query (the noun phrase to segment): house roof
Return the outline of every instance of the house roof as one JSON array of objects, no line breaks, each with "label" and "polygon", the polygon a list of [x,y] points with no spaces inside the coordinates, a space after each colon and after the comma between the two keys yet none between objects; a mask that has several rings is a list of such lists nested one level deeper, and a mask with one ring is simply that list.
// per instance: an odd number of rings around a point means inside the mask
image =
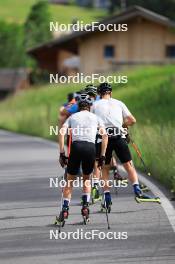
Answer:
[{"label": "house roof", "polygon": [[[168,27],[172,27],[175,28],[175,22],[169,19],[169,18],[154,12],[144,8],[140,6],[133,6],[118,14],[108,17],[100,21],[99,24],[104,24],[106,25],[110,23],[123,23],[128,21],[129,20],[139,16],[144,17],[144,18],[154,22],[157,23],[161,24]],[[66,48],[68,45],[73,52],[77,52],[77,46],[75,42],[76,41],[81,37],[92,34],[98,31],[98,29],[94,30],[96,31],[85,31],[73,32],[71,33],[58,38],[28,50],[29,55],[35,55],[39,50],[47,48],[55,47],[59,46],[65,48]],[[72,41],[71,43],[69,42]]]},{"label": "house roof", "polygon": [[20,81],[28,79],[27,78],[27,74],[26,70],[21,68],[22,69],[0,69],[0,91],[14,91],[17,87],[19,85]]}]

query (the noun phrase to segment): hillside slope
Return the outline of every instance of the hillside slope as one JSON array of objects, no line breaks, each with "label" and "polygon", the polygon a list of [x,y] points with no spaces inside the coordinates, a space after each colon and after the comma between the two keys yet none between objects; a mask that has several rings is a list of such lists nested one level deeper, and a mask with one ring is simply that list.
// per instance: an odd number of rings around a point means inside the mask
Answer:
[{"label": "hillside slope", "polygon": [[[137,124],[132,130],[133,137],[143,153],[143,157],[150,168],[152,172],[153,176],[169,187],[175,186],[175,182],[173,178],[175,175],[175,151],[175,141],[174,132],[175,126],[174,109],[175,87],[175,66],[166,66],[164,67],[146,67],[141,69],[137,69],[127,72],[129,83],[126,85],[114,85],[113,97],[124,101],[128,106],[131,111],[137,118]],[[39,88],[22,92],[14,97],[7,100],[0,104],[0,127],[5,129],[39,136],[49,138],[56,139],[55,136],[49,137],[49,125],[57,125],[57,109],[65,102],[66,94],[71,91],[76,91],[83,87],[79,85],[52,85],[41,89]],[[140,163],[134,152],[134,160],[137,166],[140,167]]]},{"label": "hillside slope", "polygon": [[[106,13],[104,10],[96,9],[89,9],[76,6],[52,5],[50,5],[50,9],[52,22],[53,21],[57,21],[61,23],[70,23],[75,16],[78,20],[81,20],[85,22],[97,21],[100,19],[97,19],[106,15]],[[0,19],[8,22],[23,23],[24,23],[25,20],[29,12],[31,7],[37,0],[1,0],[0,3]]]}]

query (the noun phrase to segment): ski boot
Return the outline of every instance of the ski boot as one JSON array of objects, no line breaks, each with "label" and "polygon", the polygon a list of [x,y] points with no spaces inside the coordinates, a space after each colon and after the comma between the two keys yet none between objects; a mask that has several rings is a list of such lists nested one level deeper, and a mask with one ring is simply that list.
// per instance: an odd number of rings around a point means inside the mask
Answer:
[{"label": "ski boot", "polygon": [[91,195],[92,204],[94,204],[98,201],[102,201],[102,196],[99,192],[99,190],[97,186],[95,186],[92,188]]},{"label": "ski boot", "polygon": [[111,211],[111,206],[112,204],[111,197],[110,193],[105,193],[104,201],[105,202],[101,204],[101,212],[105,212],[107,210],[108,213],[112,212]]},{"label": "ski boot", "polygon": [[85,225],[90,221],[89,214],[90,210],[89,212],[89,205],[87,202],[87,204],[82,206],[81,212],[83,219],[83,224]]},{"label": "ski boot", "polygon": [[59,216],[56,216],[56,219],[54,224],[57,225],[61,226],[59,227],[64,227],[65,223],[65,219],[68,219],[69,212],[69,208],[67,207],[63,208],[65,207],[63,207],[62,211],[61,211]]}]

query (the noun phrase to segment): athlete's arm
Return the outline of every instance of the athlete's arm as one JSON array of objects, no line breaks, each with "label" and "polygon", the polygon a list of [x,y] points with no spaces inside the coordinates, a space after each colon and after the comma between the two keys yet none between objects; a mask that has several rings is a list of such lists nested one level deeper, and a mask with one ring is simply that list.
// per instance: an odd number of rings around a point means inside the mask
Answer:
[{"label": "athlete's arm", "polygon": [[64,108],[61,113],[61,117],[60,126],[61,127],[68,117],[72,115],[73,114],[78,112],[78,104],[76,103],[72,105]]},{"label": "athlete's arm", "polygon": [[60,153],[59,162],[62,168],[64,168],[68,163],[68,159],[66,155],[65,154],[64,145],[64,141],[67,129],[67,128],[68,127],[63,125],[59,132],[59,137]]},{"label": "athlete's arm", "polygon": [[126,126],[131,126],[135,124],[136,123],[136,119],[135,118],[131,113],[125,104],[121,102],[122,110],[123,120],[123,124]]},{"label": "athlete's arm", "polygon": [[[58,117],[58,128],[61,129],[66,120],[69,116],[69,114],[66,110],[65,107],[62,106],[59,110]],[[60,146],[60,142],[61,138],[60,137],[60,132],[58,135],[58,143]],[[65,140],[63,139],[62,139],[63,141]]]},{"label": "athlete's arm", "polygon": [[59,132],[59,141],[60,153],[64,153],[65,151],[64,152],[64,147],[65,135],[67,134],[67,130],[70,124],[70,119],[69,117],[60,129]]},{"label": "athlete's arm", "polygon": [[130,115],[124,118],[124,125],[127,126],[131,126],[135,124],[136,122],[136,120],[134,116],[132,115]]},{"label": "athlete's arm", "polygon": [[59,141],[60,153],[64,153],[65,152],[64,149],[64,144],[66,132],[67,128],[63,126],[62,127],[60,130],[59,135]]},{"label": "athlete's arm", "polygon": [[70,114],[67,110],[66,108],[62,108],[61,110],[60,108],[60,112],[59,125],[60,129],[61,128],[63,124],[64,124],[66,120],[70,115]]},{"label": "athlete's arm", "polygon": [[99,127],[99,132],[102,136],[102,140],[101,151],[101,156],[105,156],[107,146],[108,142],[108,136],[104,127]]}]

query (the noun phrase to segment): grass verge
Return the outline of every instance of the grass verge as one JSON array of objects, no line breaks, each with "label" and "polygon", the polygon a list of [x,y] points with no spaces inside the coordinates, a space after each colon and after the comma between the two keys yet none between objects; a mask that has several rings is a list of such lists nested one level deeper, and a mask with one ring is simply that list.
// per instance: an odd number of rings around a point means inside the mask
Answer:
[{"label": "grass verge", "polygon": [[[87,23],[98,20],[100,18],[106,15],[107,15],[105,10],[97,9],[85,8],[73,5],[67,5],[69,6],[61,5],[55,5],[51,4],[50,7],[51,17],[52,21],[57,21],[61,23],[65,23],[66,24],[71,22],[74,17],[75,19],[75,17],[79,20],[81,20]],[[29,12],[32,5],[38,1],[36,0],[1,0],[0,3],[0,16],[1,20],[3,20],[7,22],[13,22],[23,24]]]}]

